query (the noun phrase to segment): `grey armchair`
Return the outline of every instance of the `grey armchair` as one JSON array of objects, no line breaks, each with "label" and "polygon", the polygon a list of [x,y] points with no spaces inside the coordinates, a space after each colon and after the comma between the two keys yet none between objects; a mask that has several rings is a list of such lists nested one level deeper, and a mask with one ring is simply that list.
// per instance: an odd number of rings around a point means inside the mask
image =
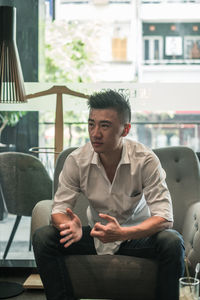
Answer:
[{"label": "grey armchair", "polygon": [[[117,256],[103,255],[99,256],[93,255],[71,255],[65,259],[70,274],[76,297],[79,298],[133,299],[140,300],[155,300],[155,295],[157,268],[157,264],[156,260],[124,256]],[[154,150],[156,154],[159,157],[167,175],[167,183],[172,196],[175,217],[174,228],[180,232],[184,237],[186,249],[186,254],[188,258],[191,275],[193,274],[196,263],[200,261],[200,233],[198,228],[200,224],[200,174],[198,158],[191,148],[183,147],[167,147]],[[33,211],[32,218],[32,235],[38,227],[49,224],[52,200],[38,202]],[[58,176],[62,168],[64,160],[67,156],[75,148],[71,148],[63,151],[58,158],[55,171],[54,186],[54,191],[56,191],[58,180]],[[87,224],[85,211],[88,204],[85,197],[81,195],[79,200],[76,205],[75,210],[81,219],[83,224]]]},{"label": "grey armchair", "polygon": [[47,171],[41,161],[32,155],[27,154],[18,152],[5,152],[0,154],[0,192],[6,209],[8,213],[16,215],[16,219],[8,241],[3,255],[3,259],[5,259],[10,247],[19,224],[22,216],[27,216],[31,217],[33,208],[37,202],[44,199],[51,198],[52,194],[52,181],[47,172]]}]

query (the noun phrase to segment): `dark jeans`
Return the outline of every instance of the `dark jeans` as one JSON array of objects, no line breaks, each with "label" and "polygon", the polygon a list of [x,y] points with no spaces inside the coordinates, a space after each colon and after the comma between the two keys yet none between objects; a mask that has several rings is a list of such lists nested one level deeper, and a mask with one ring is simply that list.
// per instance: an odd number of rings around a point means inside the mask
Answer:
[{"label": "dark jeans", "polygon": [[[83,238],[78,242],[65,249],[59,241],[60,239],[60,235],[57,229],[50,225],[39,229],[34,233],[33,240],[33,246],[36,262],[45,290],[46,295],[48,300],[66,300],[73,299],[73,289],[68,275],[68,271],[64,262],[64,256],[71,254],[80,254],[84,255],[89,254],[96,254],[93,239],[90,235],[91,228],[88,226],[83,228]],[[184,247],[181,235],[176,230],[165,230],[150,237],[138,240],[134,240],[123,242],[116,254],[141,257],[146,258],[156,258],[158,261],[158,268],[157,291],[156,300],[178,300],[178,280],[184,273]]]}]

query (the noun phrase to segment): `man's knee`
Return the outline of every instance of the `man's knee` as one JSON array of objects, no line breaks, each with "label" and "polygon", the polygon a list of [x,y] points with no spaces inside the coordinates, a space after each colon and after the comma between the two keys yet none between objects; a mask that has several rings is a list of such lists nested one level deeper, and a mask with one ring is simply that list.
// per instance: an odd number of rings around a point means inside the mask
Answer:
[{"label": "man's knee", "polygon": [[182,236],[176,231],[174,230],[168,229],[158,233],[157,238],[157,247],[158,251],[159,249],[166,253],[166,254],[170,255],[177,257],[184,257],[184,244]]},{"label": "man's knee", "polygon": [[56,228],[50,225],[46,225],[48,226],[41,227],[37,229],[34,233],[32,238],[32,242],[34,250],[36,250],[45,246],[46,245],[50,244],[54,241],[58,239],[58,232]]}]

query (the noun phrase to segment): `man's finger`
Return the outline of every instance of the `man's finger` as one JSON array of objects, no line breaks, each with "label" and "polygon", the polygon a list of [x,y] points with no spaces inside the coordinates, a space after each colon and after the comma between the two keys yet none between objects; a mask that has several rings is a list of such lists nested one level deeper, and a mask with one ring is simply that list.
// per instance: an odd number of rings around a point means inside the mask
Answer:
[{"label": "man's finger", "polygon": [[106,214],[104,214],[100,213],[99,216],[104,219],[108,221],[108,222],[115,221],[115,218]]},{"label": "man's finger", "polygon": [[66,211],[68,215],[72,218],[74,217],[74,215],[73,211],[69,208],[67,208]]},{"label": "man's finger", "polygon": [[71,229],[68,229],[60,231],[60,235],[64,235],[64,236],[68,235],[72,233]]},{"label": "man's finger", "polygon": [[72,239],[72,234],[65,236],[64,238],[60,239],[60,243],[64,243],[67,242]]},{"label": "man's finger", "polygon": [[93,229],[90,233],[91,236],[94,237],[98,237],[96,238],[103,237],[104,236],[104,232],[96,230]]},{"label": "man's finger", "polygon": [[68,229],[69,227],[69,225],[65,223],[61,224],[58,226],[60,230]]},{"label": "man's finger", "polygon": [[64,244],[64,248],[66,248],[70,246],[70,245],[74,243],[74,241],[75,240],[71,239],[66,243]]},{"label": "man's finger", "polygon": [[93,230],[98,231],[104,231],[105,229],[105,225],[102,225],[102,224],[98,222],[94,225]]}]

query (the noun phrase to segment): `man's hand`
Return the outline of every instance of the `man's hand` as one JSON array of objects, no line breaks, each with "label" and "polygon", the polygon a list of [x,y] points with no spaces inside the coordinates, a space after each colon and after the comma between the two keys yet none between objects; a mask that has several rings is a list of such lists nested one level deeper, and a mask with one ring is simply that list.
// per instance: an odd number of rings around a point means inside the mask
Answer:
[{"label": "man's hand", "polygon": [[107,220],[109,222],[105,225],[103,225],[99,222],[96,223],[93,228],[90,234],[93,238],[94,237],[98,238],[101,242],[106,243],[118,241],[125,240],[123,229],[115,218],[110,216],[106,214],[99,214],[99,216],[103,219]]},{"label": "man's hand", "polygon": [[70,246],[71,244],[80,240],[82,236],[82,226],[81,222],[79,218],[76,214],[74,214],[70,208],[67,208],[66,211],[69,218],[69,220],[65,223],[63,223],[59,224],[58,228],[60,231],[60,235],[63,236],[65,236],[59,241],[62,243],[64,243],[64,247],[66,248]]}]

